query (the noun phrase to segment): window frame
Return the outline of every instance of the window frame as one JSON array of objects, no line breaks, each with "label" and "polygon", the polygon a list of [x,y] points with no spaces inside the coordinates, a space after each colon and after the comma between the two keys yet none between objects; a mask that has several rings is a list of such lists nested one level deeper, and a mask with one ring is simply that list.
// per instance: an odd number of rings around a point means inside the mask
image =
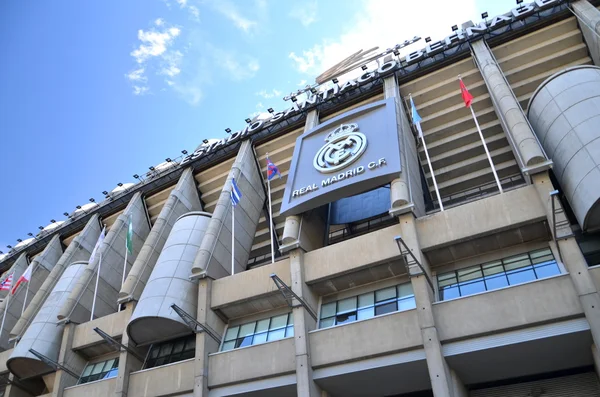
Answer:
[{"label": "window frame", "polygon": [[[294,323],[293,314],[290,310],[264,318],[258,318],[253,321],[249,321],[238,323],[228,324],[220,343],[219,352],[226,352],[236,350],[241,348],[254,346],[270,342],[289,338],[294,336]],[[282,326],[273,327],[273,319],[280,318],[286,315],[285,324]],[[240,337],[242,328],[252,326],[252,331]],[[257,332],[257,328],[259,323],[267,321],[267,327]],[[283,330],[283,336],[270,339],[271,335],[275,335],[281,332]],[[235,328],[235,335],[231,337],[227,335]],[[257,334],[261,338],[258,342],[255,342]],[[227,344],[234,343],[232,348]],[[247,338],[249,338],[248,343],[245,343]],[[261,339],[264,336],[264,340]]]},{"label": "window frame", "polygon": [[[160,367],[171,364],[187,360],[195,357],[196,339],[196,334],[192,334],[165,341],[158,343],[154,343],[150,345],[143,364],[142,369],[148,369]],[[182,349],[178,351],[174,351],[176,346],[180,343],[182,343]],[[162,350],[169,348],[170,344],[170,351],[166,354],[160,355]],[[158,351],[154,357],[153,355],[153,351]],[[158,365],[157,363],[161,359],[164,359]],[[175,360],[173,356],[180,356]]]},{"label": "window frame", "polygon": [[[84,367],[77,381],[76,385],[80,385],[114,378],[118,376],[119,360],[119,355],[112,354],[111,356],[107,356],[101,357],[88,361]],[[103,364],[101,370],[93,375],[92,373],[98,364]],[[110,368],[105,368],[110,361],[113,361]],[[91,368],[88,374],[84,376],[88,368]],[[99,375],[96,379],[88,379],[96,376]],[[113,373],[114,371],[114,376],[106,376]],[[88,378],[84,382],[84,378]]]}]

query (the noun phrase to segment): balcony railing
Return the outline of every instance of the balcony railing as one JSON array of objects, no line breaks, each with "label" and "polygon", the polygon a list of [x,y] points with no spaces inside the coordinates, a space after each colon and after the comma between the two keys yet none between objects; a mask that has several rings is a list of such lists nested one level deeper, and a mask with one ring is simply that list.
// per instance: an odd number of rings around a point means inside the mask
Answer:
[{"label": "balcony railing", "polygon": [[339,242],[365,234],[369,232],[387,227],[399,223],[398,218],[392,216],[386,213],[377,217],[345,225],[343,229],[338,230],[328,233],[328,245],[334,244]]}]

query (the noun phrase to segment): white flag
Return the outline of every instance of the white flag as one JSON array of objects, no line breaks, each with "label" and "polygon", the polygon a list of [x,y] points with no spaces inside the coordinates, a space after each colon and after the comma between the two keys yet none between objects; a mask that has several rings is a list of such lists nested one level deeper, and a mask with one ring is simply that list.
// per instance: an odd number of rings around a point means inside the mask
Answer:
[{"label": "white flag", "polygon": [[94,261],[96,254],[100,247],[105,237],[105,228],[104,226],[100,235],[92,252],[88,263],[92,263]]}]

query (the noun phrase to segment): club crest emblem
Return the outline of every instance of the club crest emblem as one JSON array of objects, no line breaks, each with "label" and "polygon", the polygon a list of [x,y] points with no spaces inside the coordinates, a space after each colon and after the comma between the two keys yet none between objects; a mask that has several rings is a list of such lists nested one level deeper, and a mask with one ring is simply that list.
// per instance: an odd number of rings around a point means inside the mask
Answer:
[{"label": "club crest emblem", "polygon": [[343,124],[327,135],[325,139],[326,143],[317,153],[313,162],[315,169],[322,173],[330,173],[335,172],[348,166],[361,157],[367,146],[367,140],[366,136],[358,131],[358,124],[354,123],[350,124]]}]

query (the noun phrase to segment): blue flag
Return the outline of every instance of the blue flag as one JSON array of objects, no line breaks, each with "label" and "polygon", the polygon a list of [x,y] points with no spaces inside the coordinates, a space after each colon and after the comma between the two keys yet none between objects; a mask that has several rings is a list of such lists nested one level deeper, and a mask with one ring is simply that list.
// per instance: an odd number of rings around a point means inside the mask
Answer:
[{"label": "blue flag", "polygon": [[242,194],[236,183],[234,177],[232,180],[232,189],[230,194],[232,205],[235,206],[239,203],[242,197]]},{"label": "blue flag", "polygon": [[418,113],[413,101],[412,97],[410,97],[411,111],[411,115],[412,121],[419,133],[419,137],[423,139],[423,133],[420,125],[420,121],[422,120],[419,114]]}]

